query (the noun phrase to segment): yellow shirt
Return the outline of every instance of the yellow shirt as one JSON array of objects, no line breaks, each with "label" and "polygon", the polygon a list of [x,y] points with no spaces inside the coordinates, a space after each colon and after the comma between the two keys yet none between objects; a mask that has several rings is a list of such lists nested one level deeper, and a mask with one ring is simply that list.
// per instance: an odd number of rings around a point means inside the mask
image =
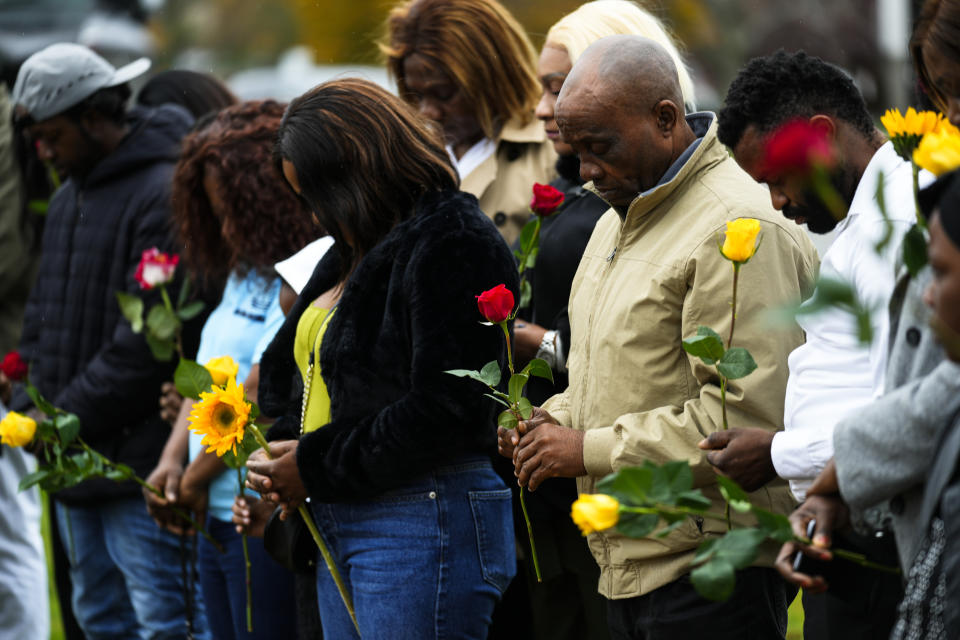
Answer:
[{"label": "yellow shirt", "polygon": [[[319,354],[327,325],[335,310],[320,308],[311,305],[303,313],[298,323],[294,346],[295,360],[304,380],[304,392],[307,397],[306,413],[303,417],[303,433],[310,432],[327,424],[331,417],[330,400],[327,389],[321,374]],[[312,372],[310,368],[311,356],[313,363]]]}]

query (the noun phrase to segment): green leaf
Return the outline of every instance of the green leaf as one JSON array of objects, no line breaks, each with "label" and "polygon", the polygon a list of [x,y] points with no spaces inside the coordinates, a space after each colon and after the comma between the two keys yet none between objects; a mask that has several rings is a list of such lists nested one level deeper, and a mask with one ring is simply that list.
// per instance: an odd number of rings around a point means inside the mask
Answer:
[{"label": "green leaf", "polygon": [[748,512],[752,509],[752,505],[747,494],[736,482],[729,478],[724,476],[717,476],[718,485],[721,493],[730,505],[732,509],[742,513]]},{"label": "green leaf", "polygon": [[18,490],[23,491],[45,480],[51,475],[51,470],[42,468],[34,472],[22,477],[18,485]]},{"label": "green leaf", "polygon": [[525,366],[521,373],[525,373],[529,375],[547,379],[553,383],[554,381],[552,369],[546,361],[538,358],[534,358]]},{"label": "green leaf", "polygon": [[175,314],[163,305],[155,305],[148,313],[146,319],[146,325],[150,333],[157,338],[161,340],[169,340],[173,338],[181,323]]},{"label": "green leaf", "polygon": [[693,477],[688,461],[669,461],[659,466],[647,461],[644,466],[652,470],[652,480],[651,487],[648,493],[648,498],[652,501],[669,505],[675,504],[678,496],[683,493],[691,490],[693,486]]},{"label": "green leaf", "polygon": [[174,373],[174,382],[179,394],[185,398],[199,399],[201,392],[209,391],[213,383],[212,378],[209,372],[206,368],[194,361],[181,357]]},{"label": "green leaf", "polygon": [[49,204],[48,200],[37,199],[33,199],[28,202],[28,209],[31,213],[42,216],[46,214],[48,210]]},{"label": "green leaf", "polygon": [[712,501],[708,498],[697,488],[692,490],[683,492],[677,496],[675,505],[700,511],[707,511],[712,505]]},{"label": "green leaf", "polygon": [[714,601],[726,601],[732,593],[735,585],[735,571],[733,566],[728,562],[721,560],[712,560],[693,570],[690,575],[691,582],[698,593],[705,598]]},{"label": "green leaf", "polygon": [[182,310],[188,299],[191,287],[191,278],[188,272],[184,277],[182,283],[178,297],[177,304],[177,308]]},{"label": "green leaf", "polygon": [[532,216],[522,229],[519,240],[521,255],[530,253],[538,244],[540,221],[538,216]]},{"label": "green leaf", "polygon": [[529,254],[526,259],[526,269],[531,269],[535,267],[539,251],[539,247],[535,247],[531,249]]},{"label": "green leaf", "polygon": [[708,327],[698,327],[698,334],[693,337],[682,340],[683,349],[692,356],[700,358],[703,362],[709,366],[714,365],[724,354],[724,348],[722,339],[713,330]]},{"label": "green leaf", "polygon": [[57,412],[55,407],[45,399],[40,391],[33,384],[28,382],[25,386],[26,391],[36,407],[41,411],[48,416],[55,416]]},{"label": "green leaf", "polygon": [[504,406],[508,408],[510,407],[509,403],[502,399],[486,392],[483,396],[487,397]]},{"label": "green leaf", "polygon": [[122,292],[116,292],[116,296],[122,314],[130,324],[134,333],[141,333],[143,326],[143,300],[139,297]]},{"label": "green leaf", "polygon": [[771,512],[761,508],[753,507],[752,511],[758,522],[759,528],[765,532],[767,537],[782,543],[788,542],[793,539],[793,533],[791,525],[787,516],[780,514]]},{"label": "green leaf", "polygon": [[203,301],[195,301],[179,309],[177,314],[182,321],[189,321],[201,313],[205,306]]},{"label": "green leaf", "polygon": [[58,432],[60,441],[65,448],[74,442],[79,435],[81,425],[78,417],[71,413],[57,415],[53,421]]},{"label": "green leaf", "polygon": [[153,356],[156,360],[165,362],[172,359],[174,351],[174,346],[172,340],[161,340],[149,333],[145,333],[145,338]]},{"label": "green leaf", "polygon": [[508,429],[512,429],[516,428],[518,421],[515,415],[509,410],[505,410],[499,414],[497,422],[499,426]]},{"label": "green leaf", "polygon": [[742,378],[748,375],[756,369],[757,365],[750,353],[744,347],[733,347],[726,351],[717,363],[717,368],[720,374],[729,380]]},{"label": "green leaf", "polygon": [[622,504],[637,506],[644,506],[653,482],[653,470],[648,467],[627,467],[605,477],[597,483],[596,492],[606,494],[616,498]]},{"label": "green leaf", "polygon": [[910,275],[915,277],[919,272],[928,262],[927,247],[926,239],[922,230],[917,224],[914,224],[905,235],[902,243],[904,263],[909,271]]},{"label": "green leaf", "polygon": [[104,475],[107,479],[117,482],[121,482],[129,480],[131,476],[127,470],[115,467],[112,467],[105,470]]},{"label": "green leaf", "polygon": [[237,447],[237,452],[235,453],[231,450],[227,451],[221,458],[225,465],[232,469],[244,468],[250,455],[260,447],[255,438],[248,429],[243,439]]},{"label": "green leaf", "polygon": [[727,561],[736,569],[746,568],[756,559],[760,546],[766,538],[765,531],[753,528],[729,530],[725,535],[718,539],[712,550],[712,559],[721,559]]},{"label": "green leaf", "polygon": [[686,516],[675,520],[671,522],[665,527],[657,532],[656,535],[657,538],[665,538],[671,533],[682,525],[686,520]]},{"label": "green leaf", "polygon": [[481,381],[491,387],[495,387],[500,383],[501,377],[501,364],[495,360],[486,363],[480,371],[479,374]]},{"label": "green leaf", "polygon": [[530,283],[526,278],[522,278],[520,284],[520,298],[518,308],[526,308],[531,304],[532,296],[532,288]]},{"label": "green leaf", "polygon": [[648,536],[655,530],[660,518],[657,514],[639,514],[625,511],[621,511],[619,519],[616,526],[617,531],[628,537],[635,538],[642,538]]},{"label": "green leaf", "polygon": [[521,373],[517,373],[510,376],[508,388],[509,402],[513,405],[519,402],[522,395],[523,389],[529,378],[528,374]]},{"label": "green leaf", "polygon": [[520,413],[523,420],[527,420],[531,417],[533,412],[533,408],[532,404],[529,399],[525,397],[521,397],[518,403],[518,409]]}]

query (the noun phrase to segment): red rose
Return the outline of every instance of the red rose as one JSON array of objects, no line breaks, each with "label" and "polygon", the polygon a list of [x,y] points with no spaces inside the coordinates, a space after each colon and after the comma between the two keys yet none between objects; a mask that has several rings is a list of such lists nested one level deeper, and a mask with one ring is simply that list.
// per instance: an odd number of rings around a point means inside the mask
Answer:
[{"label": "red rose", "polygon": [[770,135],[766,142],[764,160],[764,169],[768,178],[776,178],[794,176],[806,178],[817,166],[828,168],[834,164],[833,147],[826,131],[804,119],[795,119],[781,126]]},{"label": "red rose", "polygon": [[169,254],[161,252],[154,247],[143,252],[135,274],[135,278],[142,289],[149,290],[159,285],[166,284],[172,280],[180,258],[177,254]]},{"label": "red rose", "polygon": [[24,379],[29,371],[26,363],[22,359],[17,351],[10,351],[5,356],[0,364],[0,369],[6,377],[13,381],[19,381]]},{"label": "red rose", "polygon": [[549,216],[554,213],[564,200],[564,194],[552,186],[535,183],[533,186],[533,197],[530,203],[530,208],[536,215],[544,217]]},{"label": "red rose", "polygon": [[513,311],[514,303],[514,297],[512,293],[504,284],[501,284],[476,296],[479,310],[486,320],[492,323],[499,323],[507,319]]}]

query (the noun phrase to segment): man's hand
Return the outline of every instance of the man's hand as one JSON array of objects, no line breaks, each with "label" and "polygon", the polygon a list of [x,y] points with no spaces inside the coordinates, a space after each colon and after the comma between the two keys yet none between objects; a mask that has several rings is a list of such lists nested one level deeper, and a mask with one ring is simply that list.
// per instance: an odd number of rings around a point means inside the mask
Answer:
[{"label": "man's hand", "polygon": [[299,473],[296,460],[297,440],[287,440],[270,443],[270,452],[274,459],[267,459],[266,452],[260,448],[248,458],[247,466],[248,470],[246,484],[249,488],[260,493],[262,498],[280,505],[284,510],[284,518],[295,510],[308,496]]},{"label": "man's hand", "polygon": [[714,432],[697,444],[700,449],[711,451],[706,456],[707,461],[713,466],[716,472],[732,479],[746,491],[756,491],[777,476],[771,457],[771,445],[774,433],[758,428],[733,428],[722,431]]},{"label": "man's hand", "polygon": [[528,421],[523,421],[518,424],[517,430],[520,440],[514,451],[515,474],[520,485],[533,491],[545,480],[552,477],[576,477],[586,475],[583,459],[583,445],[584,433],[570,428],[557,425],[547,413],[541,411],[541,415],[535,415]]},{"label": "man's hand", "polygon": [[836,469],[834,458],[831,458],[820,473],[814,480],[811,486],[806,493],[807,496],[818,495],[824,495],[831,496],[839,493],[838,479]]},{"label": "man's hand", "polygon": [[530,432],[542,423],[556,423],[553,417],[547,412],[539,407],[534,407],[531,418],[525,421],[521,421],[516,429],[507,429],[502,427],[498,427],[498,451],[500,455],[514,461],[516,448],[520,441],[520,438],[525,434]]},{"label": "man's hand", "polygon": [[183,472],[182,464],[161,459],[157,466],[146,479],[146,483],[162,491],[165,497],[158,496],[144,487],[142,491],[148,513],[160,527],[179,533],[183,530],[170,508],[178,499],[180,482]]},{"label": "man's hand", "polygon": [[815,559],[827,561],[832,560],[832,555],[829,551],[832,541],[833,532],[846,526],[849,522],[849,512],[839,495],[829,496],[815,496],[807,496],[804,503],[791,514],[789,519],[795,536],[806,539],[808,523],[812,520],[816,522],[810,545],[791,542],[784,544],[776,560],[775,567],[787,581],[797,585],[812,593],[820,593],[827,590],[828,585],[822,576],[810,576],[793,570],[793,559],[796,552],[800,551]]},{"label": "man's hand", "polygon": [[173,382],[164,382],[161,387],[161,396],[159,400],[160,410],[160,415],[162,419],[172,424],[176,421],[179,413],[183,398],[177,391]]}]

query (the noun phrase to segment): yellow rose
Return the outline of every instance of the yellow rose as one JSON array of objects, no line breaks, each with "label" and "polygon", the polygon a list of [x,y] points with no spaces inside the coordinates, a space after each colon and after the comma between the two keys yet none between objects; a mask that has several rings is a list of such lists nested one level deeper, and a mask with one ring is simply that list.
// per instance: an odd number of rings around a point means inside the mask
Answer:
[{"label": "yellow rose", "polygon": [[235,378],[238,372],[239,368],[238,364],[229,356],[221,356],[210,359],[205,366],[212,378],[214,385],[223,386],[227,384],[230,380]]},{"label": "yellow rose", "polygon": [[619,517],[619,502],[613,497],[603,494],[583,494],[573,503],[571,514],[573,520],[583,533],[583,535],[611,528],[617,524]]},{"label": "yellow rose", "polygon": [[920,167],[938,176],[942,175],[960,167],[960,135],[946,127],[942,129],[925,135],[913,153],[913,161]]},{"label": "yellow rose", "polygon": [[751,218],[739,218],[726,223],[725,239],[721,251],[726,258],[736,263],[745,263],[753,256],[757,248],[757,238],[761,228],[759,221]]},{"label": "yellow rose", "polygon": [[33,440],[37,426],[37,423],[30,417],[11,411],[0,422],[0,443],[13,447],[21,447],[27,445]]}]

